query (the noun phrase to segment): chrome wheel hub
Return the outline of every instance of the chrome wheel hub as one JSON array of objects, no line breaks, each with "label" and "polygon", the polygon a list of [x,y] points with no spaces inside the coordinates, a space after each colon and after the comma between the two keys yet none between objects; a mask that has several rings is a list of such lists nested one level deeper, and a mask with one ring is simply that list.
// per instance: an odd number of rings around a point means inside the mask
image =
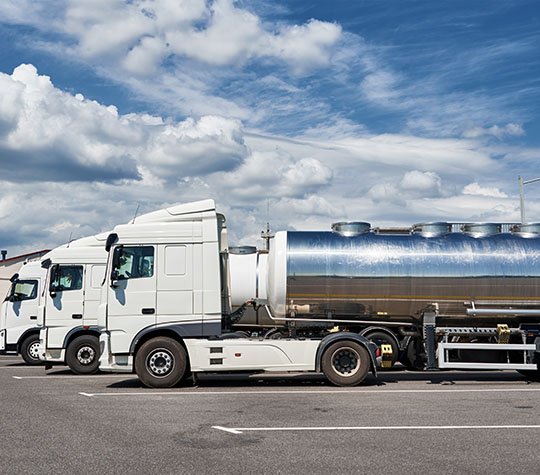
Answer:
[{"label": "chrome wheel hub", "polygon": [[77,359],[79,363],[83,365],[87,365],[91,364],[94,360],[96,355],[95,351],[92,347],[85,345],[80,348],[77,352]]},{"label": "chrome wheel hub", "polygon": [[39,343],[40,342],[36,341],[29,346],[27,352],[30,357],[37,360],[38,358],[39,360]]},{"label": "chrome wheel hub", "polygon": [[164,377],[168,375],[172,370],[174,365],[174,359],[172,354],[168,351],[164,349],[157,349],[150,353],[147,358],[147,362],[146,366],[153,375],[159,377]]}]

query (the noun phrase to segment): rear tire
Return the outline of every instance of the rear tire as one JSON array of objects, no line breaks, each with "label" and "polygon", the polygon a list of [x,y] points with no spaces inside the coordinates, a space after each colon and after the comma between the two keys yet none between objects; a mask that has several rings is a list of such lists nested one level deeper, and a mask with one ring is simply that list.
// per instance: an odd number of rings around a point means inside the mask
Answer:
[{"label": "rear tire", "polygon": [[172,338],[164,337],[156,337],[144,343],[137,352],[135,358],[135,370],[138,377],[145,386],[153,388],[171,388],[178,384],[183,378],[187,376],[187,353],[181,344]]},{"label": "rear tire", "polygon": [[29,365],[40,365],[44,363],[39,358],[38,348],[39,344],[39,334],[34,334],[25,338],[25,339],[21,345],[20,350],[21,355],[25,362]]},{"label": "rear tire", "polygon": [[370,358],[366,349],[358,343],[348,340],[344,340],[332,344],[324,351],[321,361],[321,368],[324,374],[331,383],[338,386],[355,386],[362,382],[365,378],[369,370],[370,364]]},{"label": "rear tire", "polygon": [[85,375],[97,373],[99,366],[99,341],[97,337],[90,335],[81,335],[70,342],[66,350],[66,363],[75,374]]}]

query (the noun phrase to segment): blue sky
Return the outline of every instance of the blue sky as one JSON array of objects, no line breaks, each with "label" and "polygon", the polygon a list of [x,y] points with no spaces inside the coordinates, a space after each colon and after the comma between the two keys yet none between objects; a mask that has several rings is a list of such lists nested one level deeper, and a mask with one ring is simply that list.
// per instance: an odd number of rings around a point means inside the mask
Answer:
[{"label": "blue sky", "polygon": [[[517,176],[540,177],[540,95],[540,7],[537,2],[342,1],[320,2],[98,0],[94,2],[6,0],[0,7],[0,156],[3,170],[0,214],[7,225],[0,232],[0,244],[14,253],[61,244],[69,238],[105,231],[130,218],[139,203],[143,213],[171,203],[212,197],[228,216],[234,242],[255,243],[269,211],[273,228],[328,229],[330,222],[342,219],[368,220],[377,225],[407,225],[422,221],[519,221]],[[532,184],[526,188],[528,220],[540,220],[540,187]]]}]

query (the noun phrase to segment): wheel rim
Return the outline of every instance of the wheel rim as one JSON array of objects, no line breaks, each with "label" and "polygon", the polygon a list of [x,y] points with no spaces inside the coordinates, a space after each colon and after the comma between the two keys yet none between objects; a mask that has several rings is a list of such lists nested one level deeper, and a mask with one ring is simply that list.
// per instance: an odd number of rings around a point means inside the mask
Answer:
[{"label": "wheel rim", "polygon": [[35,360],[39,359],[39,342],[35,340],[28,348],[27,353],[30,358]]},{"label": "wheel rim", "polygon": [[153,376],[158,377],[165,377],[170,374],[174,367],[174,357],[171,352],[165,349],[161,348],[152,351],[148,356],[146,360],[146,366],[148,370]]},{"label": "wheel rim", "polygon": [[95,354],[96,356],[95,349],[90,346],[86,345],[79,348],[76,356],[79,363],[83,365],[88,365],[92,363],[95,359]]},{"label": "wheel rim", "polygon": [[341,376],[346,377],[351,377],[359,371],[360,365],[360,356],[356,350],[350,347],[340,347],[332,354],[331,361],[332,367],[335,372]]}]

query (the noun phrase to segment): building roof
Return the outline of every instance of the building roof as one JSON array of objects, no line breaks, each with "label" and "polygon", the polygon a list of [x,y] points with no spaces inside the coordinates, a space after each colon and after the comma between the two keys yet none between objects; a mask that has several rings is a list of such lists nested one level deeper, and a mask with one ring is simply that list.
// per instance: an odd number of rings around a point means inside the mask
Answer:
[{"label": "building roof", "polygon": [[45,254],[46,253],[51,251],[47,249],[44,250],[36,251],[29,253],[21,255],[8,258],[4,260],[0,260],[0,265],[2,264],[9,263],[13,261],[24,259],[34,256]]}]

